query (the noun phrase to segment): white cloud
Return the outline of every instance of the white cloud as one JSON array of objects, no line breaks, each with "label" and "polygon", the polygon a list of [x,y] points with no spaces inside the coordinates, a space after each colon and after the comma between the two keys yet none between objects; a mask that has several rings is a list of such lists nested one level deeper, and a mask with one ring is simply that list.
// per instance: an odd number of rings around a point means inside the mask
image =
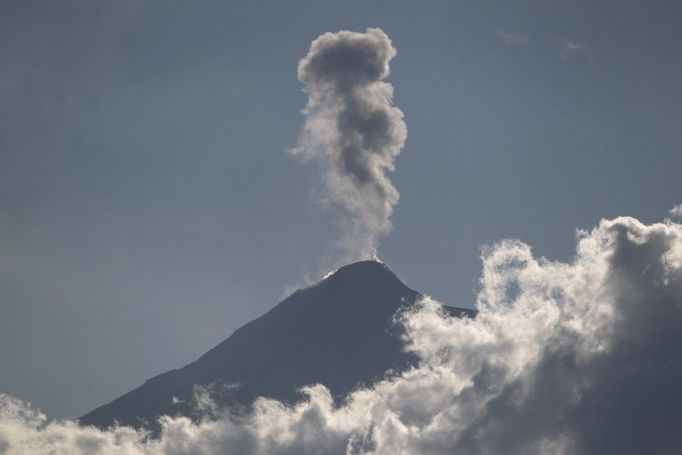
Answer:
[{"label": "white cloud", "polygon": [[565,59],[574,54],[583,53],[587,53],[587,47],[585,43],[574,41],[569,39],[565,39],[562,43],[559,51],[562,58]]},{"label": "white cloud", "polygon": [[682,204],[679,204],[671,209],[669,212],[670,215],[675,218],[679,218],[682,219]]},{"label": "white cloud", "polygon": [[528,34],[523,34],[512,32],[506,31],[501,29],[496,32],[497,36],[501,39],[507,44],[517,46],[523,46],[528,44]]},{"label": "white cloud", "polygon": [[682,399],[682,225],[670,221],[648,225],[629,217],[601,221],[591,232],[580,232],[574,259],[564,264],[535,257],[529,246],[517,241],[502,241],[484,254],[478,306],[480,311],[476,319],[456,319],[441,314],[439,305],[426,297],[415,310],[398,316],[406,327],[406,346],[421,358],[418,367],[352,394],[344,405],[336,407],[326,388],[319,384],[306,389],[308,400],[291,407],[264,398],[258,401],[252,414],[236,416],[221,413],[196,424],[185,418],[162,418],[163,432],[159,440],[147,440],[145,434],[125,427],[104,431],[80,427],[70,422],[46,422],[44,416],[7,395],[0,398],[0,454],[48,453],[199,454],[223,453],[322,454],[442,454],[552,454],[677,453],[682,445],[680,406]]}]

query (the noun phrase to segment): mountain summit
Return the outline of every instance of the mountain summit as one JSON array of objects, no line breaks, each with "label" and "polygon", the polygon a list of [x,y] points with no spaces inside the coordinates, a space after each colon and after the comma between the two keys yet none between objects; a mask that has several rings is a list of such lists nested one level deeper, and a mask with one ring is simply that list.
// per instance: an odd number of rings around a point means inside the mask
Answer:
[{"label": "mountain summit", "polygon": [[[195,361],[180,369],[172,370],[150,379],[136,389],[90,412],[79,419],[80,424],[106,427],[116,423],[140,427],[146,423],[156,428],[156,419],[162,415],[192,415],[192,402],[195,386],[209,386],[214,392],[212,396],[222,406],[249,406],[259,395],[292,403],[301,397],[297,391],[303,386],[316,383],[324,384],[339,401],[359,385],[368,385],[381,378],[389,370],[401,371],[416,361],[415,357],[402,351],[401,329],[393,323],[393,315],[404,305],[413,304],[420,294],[404,285],[384,264],[374,261],[362,261],[341,268],[316,284],[295,292],[262,316],[238,329],[228,338]],[[472,310],[457,309],[458,314],[474,315]]]}]

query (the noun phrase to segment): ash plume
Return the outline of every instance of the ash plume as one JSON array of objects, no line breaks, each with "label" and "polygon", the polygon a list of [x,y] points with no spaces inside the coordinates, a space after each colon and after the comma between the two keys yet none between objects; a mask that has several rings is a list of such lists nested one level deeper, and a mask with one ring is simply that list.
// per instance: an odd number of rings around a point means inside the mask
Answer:
[{"label": "ash plume", "polygon": [[346,216],[342,222],[340,245],[346,260],[360,260],[376,256],[379,238],[392,229],[390,217],[400,195],[385,173],[394,170],[394,160],[403,147],[407,134],[402,112],[392,104],[393,86],[383,80],[390,74],[389,62],[397,54],[389,38],[380,28],[370,28],[364,33],[345,31],[323,34],[312,42],[308,53],[298,64],[298,77],[310,99],[304,111],[305,123],[297,145],[291,152],[306,159],[320,159],[325,167],[325,195],[327,200],[340,207]]}]

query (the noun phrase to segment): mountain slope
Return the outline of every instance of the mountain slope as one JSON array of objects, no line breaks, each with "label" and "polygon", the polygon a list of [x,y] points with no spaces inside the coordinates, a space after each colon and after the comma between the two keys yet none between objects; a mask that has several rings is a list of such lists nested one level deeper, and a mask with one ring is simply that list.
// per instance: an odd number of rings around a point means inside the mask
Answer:
[{"label": "mountain slope", "polygon": [[[194,386],[213,384],[218,392],[213,396],[222,405],[248,406],[259,395],[290,402],[299,398],[297,388],[318,382],[326,385],[338,400],[361,384],[369,384],[380,378],[389,369],[402,370],[416,359],[401,350],[400,329],[392,323],[393,315],[402,305],[413,303],[419,294],[406,286],[383,264],[373,261],[364,261],[344,267],[319,283],[294,293],[261,317],[236,330],[231,336],[194,362],[178,370],[172,370],[150,379],[141,386],[115,400],[79,418],[80,424],[107,427],[115,422],[138,427],[145,421],[153,425],[159,415],[192,414],[191,401]],[[473,310],[455,310],[472,316]]]}]

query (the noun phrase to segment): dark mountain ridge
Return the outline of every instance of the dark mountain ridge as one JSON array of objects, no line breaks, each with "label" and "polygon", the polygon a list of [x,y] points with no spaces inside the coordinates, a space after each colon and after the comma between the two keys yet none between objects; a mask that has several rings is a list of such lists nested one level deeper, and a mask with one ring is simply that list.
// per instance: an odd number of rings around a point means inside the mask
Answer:
[{"label": "dark mountain ridge", "polygon": [[[80,424],[106,427],[116,423],[138,427],[146,424],[158,429],[156,421],[160,415],[193,415],[192,398],[195,385],[214,385],[213,397],[220,406],[249,406],[259,395],[293,403],[300,398],[298,388],[318,382],[328,387],[335,398],[341,400],[358,385],[368,385],[383,377],[388,370],[403,371],[417,360],[412,355],[402,351],[401,328],[393,322],[394,314],[404,305],[412,305],[421,294],[405,286],[384,264],[374,261],[363,261],[343,267],[314,285],[295,292],[262,316],[241,327],[229,337],[195,361],[182,368],[169,371],[150,379],[134,390],[86,414],[79,419]],[[475,310],[447,308],[457,315],[474,316]]]}]

